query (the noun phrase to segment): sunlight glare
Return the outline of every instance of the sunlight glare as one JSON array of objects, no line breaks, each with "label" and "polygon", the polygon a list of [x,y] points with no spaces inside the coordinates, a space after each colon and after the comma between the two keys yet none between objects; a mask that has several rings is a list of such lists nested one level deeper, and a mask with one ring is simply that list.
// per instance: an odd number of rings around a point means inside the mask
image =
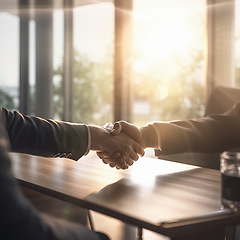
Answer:
[{"label": "sunlight glare", "polygon": [[150,67],[148,61],[147,62],[146,58],[140,58],[134,62],[133,67],[134,72],[139,73],[147,73],[150,69]]},{"label": "sunlight glare", "polygon": [[[144,158],[140,158],[131,168],[131,181],[134,183],[143,185],[152,190],[155,186],[156,179],[157,179],[159,175],[169,174],[171,173],[189,170],[193,168],[193,166],[189,165],[174,163],[170,161],[160,160],[155,158],[151,158],[145,157]],[[154,164],[155,168],[152,167]]]},{"label": "sunlight glare", "polygon": [[168,90],[167,86],[166,86],[162,84],[156,87],[156,92],[160,99],[161,100],[163,100],[167,98],[169,90],[168,92]]},{"label": "sunlight glare", "polygon": [[188,54],[192,46],[196,45],[198,37],[196,33],[196,24],[199,20],[190,21],[197,10],[192,6],[188,8],[179,7],[164,7],[144,9],[146,6],[138,4],[138,5],[134,11],[133,17],[134,21],[134,50],[137,55],[145,58],[152,63],[157,63],[168,60],[178,55],[184,56]]},{"label": "sunlight glare", "polygon": [[174,26],[176,27],[171,27],[169,23],[167,27],[166,25],[160,32],[156,31],[157,27],[156,29],[149,29],[145,32],[143,36],[139,37],[137,37],[136,45],[147,59],[150,59],[155,62],[155,61],[167,59],[174,55],[175,54],[184,54],[184,53],[189,45],[190,40],[188,35],[186,33],[182,32],[180,27]]}]

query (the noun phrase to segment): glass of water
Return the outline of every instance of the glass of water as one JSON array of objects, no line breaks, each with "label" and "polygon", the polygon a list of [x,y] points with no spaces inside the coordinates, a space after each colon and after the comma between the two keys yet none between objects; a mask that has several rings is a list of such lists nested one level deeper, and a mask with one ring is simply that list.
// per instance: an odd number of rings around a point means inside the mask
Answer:
[{"label": "glass of water", "polygon": [[233,209],[240,209],[240,152],[223,152],[221,155],[221,163],[220,167],[222,180],[222,202],[223,206],[232,208]]}]

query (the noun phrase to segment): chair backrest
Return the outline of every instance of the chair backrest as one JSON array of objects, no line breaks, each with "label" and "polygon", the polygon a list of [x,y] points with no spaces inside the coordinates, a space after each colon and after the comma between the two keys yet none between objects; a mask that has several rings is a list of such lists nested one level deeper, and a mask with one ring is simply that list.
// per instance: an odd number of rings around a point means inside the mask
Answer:
[{"label": "chair backrest", "polygon": [[208,100],[205,111],[205,116],[212,114],[219,114],[223,113],[232,107],[236,102],[240,101],[240,88],[236,88],[224,87],[221,86],[214,88]]}]

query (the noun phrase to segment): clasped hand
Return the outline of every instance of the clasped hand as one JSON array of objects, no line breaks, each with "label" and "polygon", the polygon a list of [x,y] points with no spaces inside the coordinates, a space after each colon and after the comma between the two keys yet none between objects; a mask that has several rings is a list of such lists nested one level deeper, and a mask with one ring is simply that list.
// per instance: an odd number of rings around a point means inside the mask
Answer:
[{"label": "clasped hand", "polygon": [[[143,139],[142,133],[140,128],[134,125],[124,121],[119,121],[114,124],[111,128],[107,127],[101,128],[95,126],[91,126],[90,129],[92,140],[92,145],[91,149],[96,151],[98,156],[105,164],[109,164],[110,167],[115,167],[118,169],[126,169],[139,159],[139,155],[142,156],[144,155],[144,149],[146,146]],[[98,133],[95,134],[96,130]]]}]

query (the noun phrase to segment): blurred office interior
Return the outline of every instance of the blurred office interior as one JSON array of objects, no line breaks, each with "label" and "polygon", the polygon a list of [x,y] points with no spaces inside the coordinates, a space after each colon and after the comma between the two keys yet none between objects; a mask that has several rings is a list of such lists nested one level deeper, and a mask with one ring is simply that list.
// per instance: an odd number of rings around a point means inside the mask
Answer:
[{"label": "blurred office interior", "polygon": [[34,114],[43,117],[102,125],[106,122],[123,119],[132,122],[141,126],[152,120],[169,120],[200,117],[204,115],[205,107],[212,90],[217,86],[237,88],[240,84],[240,0],[234,0],[179,0],[164,1],[160,0],[101,0],[97,1],[89,0],[53,0],[49,1],[27,0],[0,0],[0,30],[1,34],[0,43],[0,95],[1,105],[11,109],[16,109],[26,114]]}]

